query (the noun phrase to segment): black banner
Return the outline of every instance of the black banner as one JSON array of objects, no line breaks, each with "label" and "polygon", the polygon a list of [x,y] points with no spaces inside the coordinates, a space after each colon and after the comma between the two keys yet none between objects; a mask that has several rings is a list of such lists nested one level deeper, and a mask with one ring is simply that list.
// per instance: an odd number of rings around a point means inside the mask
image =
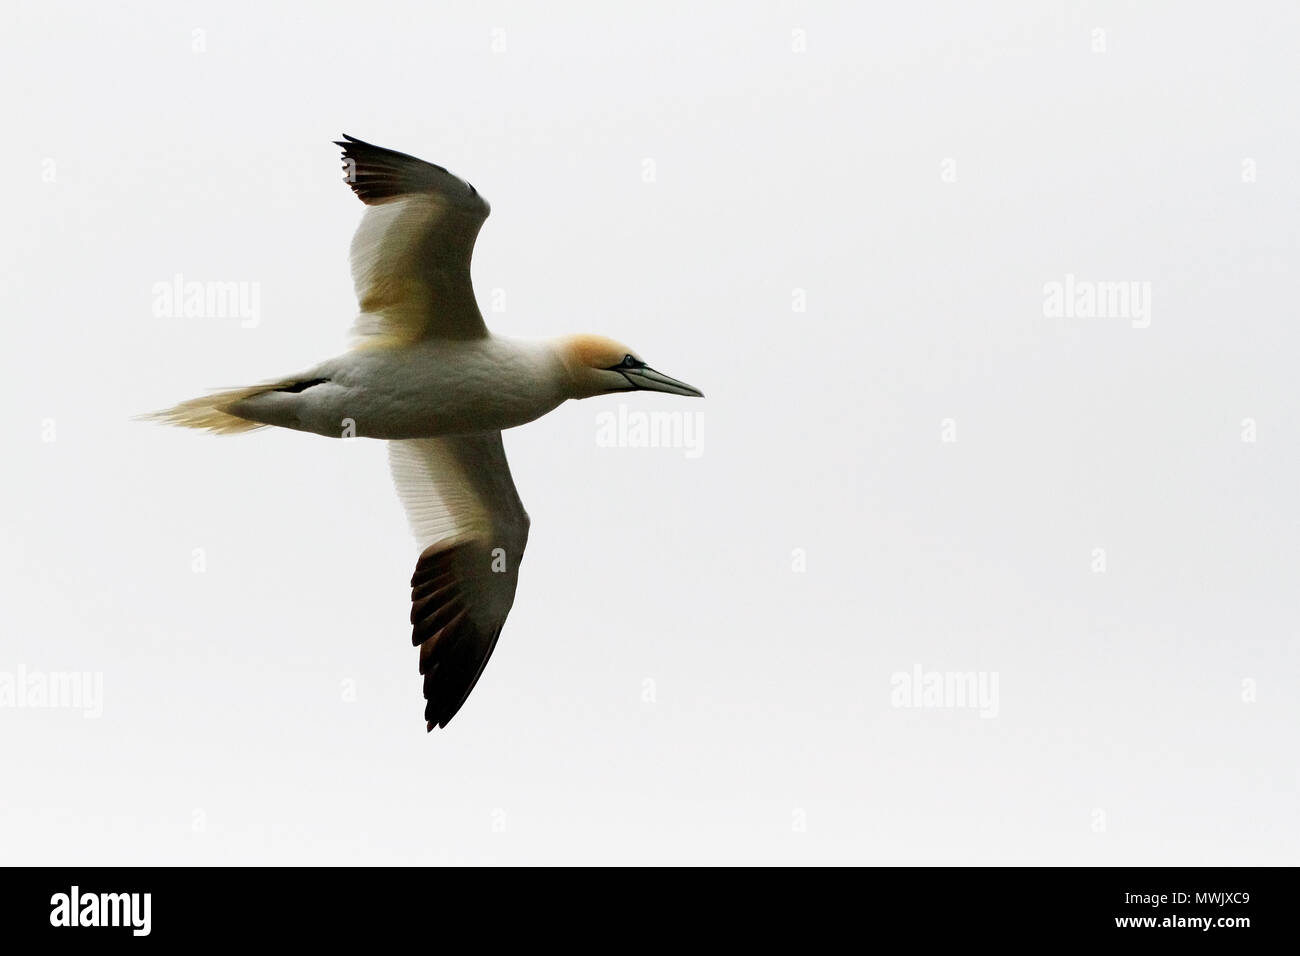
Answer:
[{"label": "black banner", "polygon": [[1224,945],[1290,938],[1295,916],[1291,903],[1295,872],[1284,869],[1192,868],[1144,869],[829,869],[819,872],[672,870],[609,873],[594,879],[580,871],[538,880],[536,874],[509,875],[405,869],[46,869],[8,869],[10,888],[0,896],[0,914],[7,941],[66,938],[92,945],[105,941],[244,941],[285,933],[302,942],[339,943],[340,934],[371,938],[428,933],[441,922],[459,927],[535,926],[590,937],[614,919],[624,928],[613,932],[653,940],[697,926],[709,933],[771,942],[775,934],[800,933],[811,939],[833,932],[861,942],[909,938],[983,945],[997,941],[1131,939],[1137,945],[1181,945],[1192,939],[1212,939]]}]

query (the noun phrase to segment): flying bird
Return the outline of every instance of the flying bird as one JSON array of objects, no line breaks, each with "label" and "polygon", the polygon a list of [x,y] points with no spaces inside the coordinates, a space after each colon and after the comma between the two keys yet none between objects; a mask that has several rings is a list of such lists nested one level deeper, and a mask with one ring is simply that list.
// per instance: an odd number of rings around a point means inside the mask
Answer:
[{"label": "flying bird", "polygon": [[597,335],[575,335],[549,340],[521,340],[491,335],[477,306],[469,271],[475,239],[491,208],[474,187],[440,166],[343,135],[344,180],[367,208],[351,244],[351,267],[359,308],[352,349],[304,372],[265,384],[214,393],[144,417],[171,424],[228,435],[272,425],[332,437],[356,436],[387,440],[392,476],[421,550],[411,582],[412,641],[419,649],[427,730],[448,725],[469,696],[495,647],[512,604],[530,522],[517,493],[503,449],[501,431],[535,420],[567,400],[641,389],[702,398],[700,390],[650,368],[633,349]]}]

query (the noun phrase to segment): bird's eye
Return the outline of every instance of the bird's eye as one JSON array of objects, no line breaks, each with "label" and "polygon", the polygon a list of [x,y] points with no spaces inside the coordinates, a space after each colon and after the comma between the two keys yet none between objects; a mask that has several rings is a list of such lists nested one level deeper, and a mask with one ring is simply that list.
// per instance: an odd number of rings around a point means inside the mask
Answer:
[{"label": "bird's eye", "polygon": [[641,367],[644,363],[637,360],[630,354],[625,356],[622,365],[627,368],[634,368]]}]

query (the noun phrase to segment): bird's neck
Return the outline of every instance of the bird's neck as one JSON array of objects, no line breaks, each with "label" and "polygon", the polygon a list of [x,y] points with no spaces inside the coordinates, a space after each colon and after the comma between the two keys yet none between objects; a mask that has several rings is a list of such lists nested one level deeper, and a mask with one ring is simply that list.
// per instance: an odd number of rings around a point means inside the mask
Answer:
[{"label": "bird's neck", "polygon": [[567,398],[581,399],[607,393],[608,385],[595,370],[591,369],[581,358],[581,343],[585,336],[569,335],[548,340],[548,344],[558,365],[557,374],[560,378],[560,384]]}]

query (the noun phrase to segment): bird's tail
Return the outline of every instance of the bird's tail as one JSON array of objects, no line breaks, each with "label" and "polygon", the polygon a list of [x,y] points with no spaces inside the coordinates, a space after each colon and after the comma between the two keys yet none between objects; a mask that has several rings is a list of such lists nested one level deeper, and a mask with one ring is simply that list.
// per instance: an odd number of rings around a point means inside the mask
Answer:
[{"label": "bird's tail", "polygon": [[269,384],[219,391],[206,396],[185,401],[169,409],[138,416],[138,420],[159,422],[183,427],[206,430],[218,434],[236,434],[262,428],[264,424],[239,417],[228,410],[232,405],[252,397],[274,391],[286,389],[292,382],[278,382]]}]

